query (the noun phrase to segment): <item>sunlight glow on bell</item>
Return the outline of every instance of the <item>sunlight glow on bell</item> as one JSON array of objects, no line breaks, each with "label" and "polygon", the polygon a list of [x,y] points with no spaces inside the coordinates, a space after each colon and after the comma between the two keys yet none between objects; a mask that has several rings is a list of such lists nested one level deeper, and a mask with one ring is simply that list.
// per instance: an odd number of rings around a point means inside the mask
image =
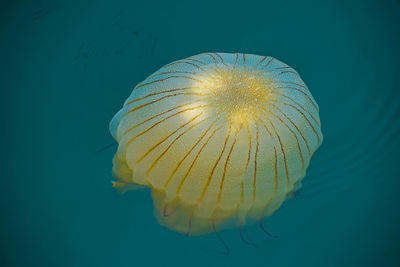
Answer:
[{"label": "sunlight glow on bell", "polygon": [[264,107],[266,103],[274,100],[274,96],[270,93],[273,87],[273,81],[265,77],[262,71],[240,66],[233,68],[226,68],[216,69],[211,65],[207,71],[208,76],[199,75],[197,78],[202,80],[194,82],[194,87],[198,88],[199,92],[202,93],[207,104],[206,113],[220,117],[229,118],[232,123],[253,123],[256,117],[266,111]]}]

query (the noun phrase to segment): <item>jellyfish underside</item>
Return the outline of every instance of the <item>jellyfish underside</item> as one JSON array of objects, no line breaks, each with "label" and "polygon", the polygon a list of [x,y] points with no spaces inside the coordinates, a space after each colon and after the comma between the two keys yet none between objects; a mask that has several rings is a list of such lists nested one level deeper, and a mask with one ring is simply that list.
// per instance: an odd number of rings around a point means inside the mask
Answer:
[{"label": "jellyfish underside", "polygon": [[292,191],[299,189],[312,155],[322,141],[318,111],[318,107],[304,83],[293,69],[274,58],[243,54],[206,53],[168,64],[137,85],[123,107],[115,116],[110,125],[111,133],[119,144],[113,163],[114,186],[122,190],[149,187],[154,201],[156,217],[160,223],[177,232],[193,235],[203,234],[234,225],[241,227],[252,221],[258,221],[276,211]]}]

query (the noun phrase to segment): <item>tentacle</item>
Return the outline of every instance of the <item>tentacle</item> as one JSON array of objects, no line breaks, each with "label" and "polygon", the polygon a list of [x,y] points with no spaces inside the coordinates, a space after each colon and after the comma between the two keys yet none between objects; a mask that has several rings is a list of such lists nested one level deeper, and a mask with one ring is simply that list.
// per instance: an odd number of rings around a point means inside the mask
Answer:
[{"label": "tentacle", "polygon": [[228,246],[224,240],[222,238],[216,229],[215,224],[213,221],[212,226],[213,230],[219,240],[223,245],[225,247],[225,251],[226,252],[222,253],[228,256],[230,254],[230,250]]},{"label": "tentacle", "polygon": [[118,142],[117,144],[114,140],[113,142],[100,148],[95,151],[95,153],[99,153],[104,151],[114,146],[118,145]]},{"label": "tentacle", "polygon": [[267,231],[265,229],[262,223],[262,219],[259,220],[259,225],[262,231],[270,237],[274,238],[278,238],[278,236],[273,235]]},{"label": "tentacle", "polygon": [[247,237],[248,240],[245,239],[243,235],[242,226],[239,226],[239,232],[241,240],[246,244],[254,247],[257,247],[257,245],[251,241],[248,235],[248,233],[246,230],[247,235],[248,239]]}]

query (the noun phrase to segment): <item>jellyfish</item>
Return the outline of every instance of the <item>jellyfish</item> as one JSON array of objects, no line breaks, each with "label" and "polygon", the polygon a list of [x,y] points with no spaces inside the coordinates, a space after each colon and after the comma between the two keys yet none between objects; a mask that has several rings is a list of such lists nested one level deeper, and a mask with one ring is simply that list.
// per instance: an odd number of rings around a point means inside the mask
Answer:
[{"label": "jellyfish", "polygon": [[167,64],[137,85],[110,123],[111,134],[118,143],[118,149],[113,160],[114,188],[125,190],[149,187],[154,203],[155,215],[160,223],[172,230],[189,235],[199,235],[232,226],[242,227],[249,223],[259,221],[275,212],[289,196],[300,187],[313,154],[323,140],[319,115],[319,108],[307,87],[295,70],[273,57],[234,53],[204,53]]}]

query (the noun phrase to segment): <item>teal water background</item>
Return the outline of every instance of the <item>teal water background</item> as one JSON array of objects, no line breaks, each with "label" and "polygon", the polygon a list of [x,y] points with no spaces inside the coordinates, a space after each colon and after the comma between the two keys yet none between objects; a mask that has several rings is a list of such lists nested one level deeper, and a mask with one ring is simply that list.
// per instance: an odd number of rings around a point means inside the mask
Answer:
[{"label": "teal water background", "polygon": [[[400,209],[399,205],[400,167],[400,1],[394,1],[208,1],[143,1],[2,1],[0,5],[0,70],[2,133],[0,205],[0,266],[7,266],[323,266],[400,266]],[[214,234],[197,237],[183,236],[160,226],[153,215],[153,206],[148,189],[120,194],[111,187],[111,161],[117,146],[97,151],[112,142],[107,125],[134,86],[164,64],[203,52],[240,52],[272,56],[295,68],[306,83],[320,107],[324,142],[314,155],[302,188],[296,197],[290,199],[271,217],[264,220],[265,229],[280,237],[272,240],[255,225],[244,228],[259,247],[255,248],[242,243],[237,229],[222,230],[220,234],[230,248],[230,256],[222,255],[223,247]]]}]

